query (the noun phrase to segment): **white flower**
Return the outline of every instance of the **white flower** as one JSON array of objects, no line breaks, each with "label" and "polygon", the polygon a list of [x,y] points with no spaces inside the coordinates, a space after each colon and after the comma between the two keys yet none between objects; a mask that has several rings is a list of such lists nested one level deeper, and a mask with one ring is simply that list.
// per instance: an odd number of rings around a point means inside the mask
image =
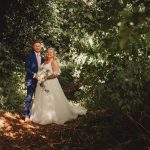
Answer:
[{"label": "white flower", "polygon": [[37,74],[39,78],[39,80],[38,80],[40,83],[44,81],[46,76],[47,76],[51,75],[50,70],[43,67],[43,65],[42,65],[39,70]]},{"label": "white flower", "polygon": [[52,74],[49,69],[44,68],[42,64],[37,74],[38,76],[38,82],[40,86],[41,87],[45,90],[44,91],[48,93],[49,92],[48,88],[47,90],[44,84],[46,75],[47,76],[50,76]]}]

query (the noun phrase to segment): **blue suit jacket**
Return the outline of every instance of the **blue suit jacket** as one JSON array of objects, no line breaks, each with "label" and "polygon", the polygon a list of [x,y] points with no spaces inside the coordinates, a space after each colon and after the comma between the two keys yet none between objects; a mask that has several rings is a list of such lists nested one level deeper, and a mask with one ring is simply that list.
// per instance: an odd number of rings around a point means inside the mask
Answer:
[{"label": "blue suit jacket", "polygon": [[[27,81],[29,79],[33,79],[34,74],[38,72],[38,65],[36,56],[34,51],[30,53],[26,56],[25,65],[25,69],[26,75],[25,80]],[[41,58],[41,64],[45,61],[43,60],[45,59]]]}]

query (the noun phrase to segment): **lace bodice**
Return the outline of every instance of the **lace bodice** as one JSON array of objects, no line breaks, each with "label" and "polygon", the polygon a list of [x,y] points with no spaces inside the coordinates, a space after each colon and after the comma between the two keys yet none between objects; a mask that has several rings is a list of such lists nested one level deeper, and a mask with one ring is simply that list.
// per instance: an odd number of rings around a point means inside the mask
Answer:
[{"label": "lace bodice", "polygon": [[44,69],[49,70],[50,74],[60,75],[61,72],[60,69],[56,71],[53,71],[51,63],[46,63],[48,64],[42,64],[44,68]]},{"label": "lace bodice", "polygon": [[44,69],[49,70],[52,75],[53,71],[52,68],[51,63],[46,63],[48,64],[42,64]]}]

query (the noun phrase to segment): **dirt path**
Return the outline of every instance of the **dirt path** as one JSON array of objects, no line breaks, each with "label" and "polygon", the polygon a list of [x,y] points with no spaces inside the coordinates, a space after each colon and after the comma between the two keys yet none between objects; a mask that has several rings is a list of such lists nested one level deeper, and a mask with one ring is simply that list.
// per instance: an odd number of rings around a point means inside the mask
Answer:
[{"label": "dirt path", "polygon": [[[83,132],[82,133],[80,127],[81,123],[83,125],[82,120],[83,122],[84,117],[80,117],[77,119],[67,123],[63,125],[50,124],[48,125],[40,125],[33,123],[20,123],[20,116],[17,114],[13,114],[8,112],[6,113],[2,113],[0,116],[0,150],[52,150],[50,149],[59,150],[64,150],[89,149],[90,142],[87,134],[83,135],[82,136]],[[86,144],[89,143],[88,145]]]},{"label": "dirt path", "polygon": [[[137,125],[127,117],[121,114],[112,112],[112,111],[107,112],[100,110],[93,112],[88,112],[86,116],[80,116],[75,120],[65,123],[67,124],[61,125],[52,124],[46,125],[40,125],[33,123],[19,123],[21,118],[18,114],[7,112],[0,114],[0,150],[136,150],[150,150],[149,147],[150,143],[149,136],[142,128],[139,131],[139,125],[137,128]],[[137,120],[139,120],[142,125],[148,132],[150,121],[146,116],[141,120],[141,115],[137,115],[133,117]]]}]

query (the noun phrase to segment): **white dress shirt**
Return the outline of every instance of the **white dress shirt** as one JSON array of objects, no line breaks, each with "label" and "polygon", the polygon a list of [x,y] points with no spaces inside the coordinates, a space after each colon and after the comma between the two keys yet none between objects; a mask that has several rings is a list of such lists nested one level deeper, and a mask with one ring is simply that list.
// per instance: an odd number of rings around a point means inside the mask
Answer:
[{"label": "white dress shirt", "polygon": [[[41,57],[40,53],[35,52],[36,58],[37,58],[38,68],[39,70],[41,63]],[[33,77],[34,78],[35,78],[37,74],[35,73]]]}]

